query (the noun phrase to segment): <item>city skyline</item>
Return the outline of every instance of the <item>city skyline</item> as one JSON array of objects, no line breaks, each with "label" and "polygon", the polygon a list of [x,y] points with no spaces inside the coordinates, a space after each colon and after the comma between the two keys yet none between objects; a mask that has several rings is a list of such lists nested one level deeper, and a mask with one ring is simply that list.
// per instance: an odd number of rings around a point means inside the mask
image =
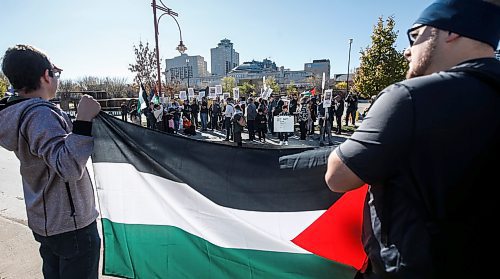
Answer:
[{"label": "city skyline", "polygon": [[[239,64],[248,61],[270,59],[280,66],[293,70],[304,70],[304,63],[310,63],[314,60],[329,59],[331,64],[331,75],[347,72],[349,39],[353,38],[350,70],[359,66],[359,52],[370,44],[373,28],[379,17],[395,16],[397,34],[396,49],[402,50],[407,46],[406,29],[411,26],[421,10],[431,2],[418,0],[401,1],[389,0],[373,6],[373,1],[338,1],[316,0],[305,4],[301,1],[269,1],[259,0],[248,2],[220,0],[163,1],[170,8],[179,14],[177,18],[182,31],[183,42],[188,47],[186,54],[190,56],[203,56],[208,63],[207,68],[211,69],[210,51],[224,38],[231,40],[240,55]],[[126,6],[118,0],[74,2],[57,0],[43,2],[32,0],[22,2],[14,0],[2,0],[2,15],[0,23],[4,28],[0,48],[2,54],[10,46],[21,43],[32,44],[47,52],[52,61],[64,70],[62,79],[76,79],[86,76],[109,77],[125,77],[131,83],[133,75],[128,69],[128,65],[135,62],[133,47],[141,41],[154,48],[154,33],[151,1],[129,1]],[[173,19],[164,15],[159,22],[159,43],[161,66],[165,70],[165,60],[179,55],[175,48],[179,43],[179,32]]]}]

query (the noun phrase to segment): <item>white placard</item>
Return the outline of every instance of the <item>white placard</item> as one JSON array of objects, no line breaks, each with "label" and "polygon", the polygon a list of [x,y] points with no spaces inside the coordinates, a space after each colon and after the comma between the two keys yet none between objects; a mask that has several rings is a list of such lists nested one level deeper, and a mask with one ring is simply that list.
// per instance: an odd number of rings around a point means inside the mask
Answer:
[{"label": "white placard", "polygon": [[186,91],[180,91],[179,94],[179,98],[182,100],[186,100],[187,98]]},{"label": "white placard", "polygon": [[187,93],[188,91],[188,96],[189,98],[193,98],[194,96],[194,89],[192,88],[188,88],[188,89]]},{"label": "white placard", "polygon": [[267,88],[266,93],[265,100],[266,98],[266,100],[270,98],[273,91],[273,89],[269,88]]},{"label": "white placard", "polygon": [[327,90],[324,93],[323,107],[326,108],[332,107],[331,106],[331,104],[333,96],[333,90],[331,89]]},{"label": "white placard", "polygon": [[239,98],[239,89],[240,88],[237,87],[233,88],[233,98],[236,100],[240,99]]},{"label": "white placard", "polygon": [[228,92],[224,92],[223,95],[223,100],[228,100],[226,99],[230,97],[230,93]]},{"label": "white placard", "polygon": [[294,117],[292,116],[274,116],[274,131],[277,132],[294,132]]},{"label": "white placard", "polygon": [[209,93],[208,97],[211,99],[216,99],[216,88],[214,87],[209,87]]},{"label": "white placard", "polygon": [[222,90],[222,86],[220,85],[216,85],[215,87],[215,91],[217,95],[221,95],[223,93]]},{"label": "white placard", "polygon": [[205,97],[205,91],[199,91],[199,97],[200,99],[204,97]]}]

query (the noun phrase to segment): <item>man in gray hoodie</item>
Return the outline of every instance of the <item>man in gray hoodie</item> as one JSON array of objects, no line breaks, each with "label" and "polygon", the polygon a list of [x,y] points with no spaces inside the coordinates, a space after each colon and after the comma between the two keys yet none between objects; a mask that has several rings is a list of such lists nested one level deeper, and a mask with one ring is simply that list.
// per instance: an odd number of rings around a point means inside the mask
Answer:
[{"label": "man in gray hoodie", "polygon": [[78,106],[76,121],[72,122],[66,114],[48,100],[55,97],[59,76],[62,70],[52,64],[46,55],[36,48],[26,45],[17,45],[7,50],[2,60],[2,70],[15,90],[16,95],[0,100],[0,146],[15,153],[19,160],[28,219],[28,225],[33,232],[35,240],[40,243],[40,252],[43,262],[43,273],[45,278],[98,278],[98,267],[100,251],[100,238],[97,230],[96,219],[98,215],[95,204],[93,189],[88,171],[85,166],[93,150],[92,127],[92,119],[100,112],[100,105],[90,96],[83,96]]}]

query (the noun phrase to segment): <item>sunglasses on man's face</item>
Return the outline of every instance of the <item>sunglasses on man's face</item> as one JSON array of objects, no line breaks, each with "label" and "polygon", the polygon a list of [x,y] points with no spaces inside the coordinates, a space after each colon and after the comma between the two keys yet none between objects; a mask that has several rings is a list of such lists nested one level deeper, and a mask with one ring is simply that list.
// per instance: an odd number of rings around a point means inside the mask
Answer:
[{"label": "sunglasses on man's face", "polygon": [[407,30],[407,34],[409,41],[410,46],[413,46],[414,43],[418,38],[420,34],[420,29],[425,25],[418,25],[416,26],[411,28]]},{"label": "sunglasses on man's face", "polygon": [[49,76],[57,79],[60,77],[62,70],[55,68],[51,69],[48,69],[49,73]]}]

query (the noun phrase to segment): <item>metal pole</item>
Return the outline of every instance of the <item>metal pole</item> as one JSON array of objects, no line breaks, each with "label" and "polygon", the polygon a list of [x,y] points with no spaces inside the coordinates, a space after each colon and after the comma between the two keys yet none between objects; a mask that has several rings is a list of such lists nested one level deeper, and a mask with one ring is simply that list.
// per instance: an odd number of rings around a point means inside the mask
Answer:
[{"label": "metal pole", "polygon": [[156,60],[157,64],[158,86],[158,94],[161,94],[161,76],[160,69],[159,52],[158,33],[158,24],[156,12],[156,0],[152,0],[152,4],[154,17],[155,39],[156,47]]},{"label": "metal pole", "polygon": [[186,58],[187,72],[187,88],[189,88],[189,77],[190,79],[189,70],[189,58]]},{"label": "metal pole", "polygon": [[351,47],[353,39],[351,39],[353,38],[349,39],[349,49],[348,62],[347,73],[346,82],[347,80],[346,94],[349,94],[349,77],[350,61]]}]

